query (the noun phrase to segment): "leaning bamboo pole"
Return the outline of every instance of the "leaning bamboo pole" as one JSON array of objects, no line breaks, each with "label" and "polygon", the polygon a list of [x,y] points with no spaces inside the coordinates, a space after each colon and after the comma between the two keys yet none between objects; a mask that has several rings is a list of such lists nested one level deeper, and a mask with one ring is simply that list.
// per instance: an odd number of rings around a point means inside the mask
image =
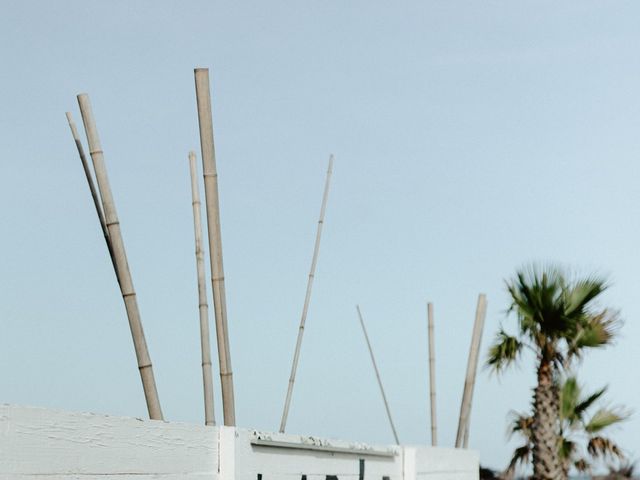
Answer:
[{"label": "leaning bamboo pole", "polygon": [[456,448],[468,448],[468,433],[470,422],[470,416],[478,362],[482,334],[486,313],[487,303],[485,294],[479,294],[474,325],[468,360],[467,370],[466,374],[456,439]]},{"label": "leaning bamboo pole", "polygon": [[481,318],[478,335],[477,336],[477,346],[475,349],[475,365],[473,379],[470,389],[468,410],[466,416],[464,431],[464,435],[462,447],[466,449],[468,448],[470,428],[471,410],[473,402],[474,389],[477,373],[477,366],[483,329],[486,316],[487,305],[486,298],[483,294],[483,299],[482,306],[480,306],[480,297],[478,301],[479,305],[478,306],[476,315]]},{"label": "leaning bamboo pole", "polygon": [[114,269],[117,273],[112,247],[102,208],[100,199],[94,183],[93,178],[84,150],[81,140],[78,133],[76,125],[72,117],[71,112],[66,112],[66,116],[81,162],[90,191],[98,218]]},{"label": "leaning bamboo pole", "polygon": [[194,222],[195,251],[197,271],[201,349],[203,383],[205,414],[205,424],[213,426],[215,422],[213,388],[209,325],[205,267],[204,262],[204,252],[202,246],[201,204],[197,176],[196,156],[195,152],[191,151],[189,157],[192,197],[192,205]]},{"label": "leaning bamboo pole", "polygon": [[285,402],[281,419],[279,432],[284,433],[286,426],[292,395],[300,353],[303,335],[311,296],[312,288],[319,251],[321,236],[323,225],[333,166],[334,156],[330,155],[320,212],[310,271],[308,278],[303,308],[296,343],[292,365]]},{"label": "leaning bamboo pole", "polygon": [[430,408],[431,430],[431,440],[432,446],[437,446],[437,427],[436,404],[436,392],[435,369],[435,353],[434,322],[433,304],[429,302],[427,305],[428,321],[428,333],[429,355],[429,374],[430,396]]},{"label": "leaning bamboo pole", "polygon": [[226,303],[221,234],[218,187],[210,94],[209,71],[205,68],[195,68],[194,73],[203,169],[208,232],[209,248],[216,331],[221,383],[224,425],[229,426],[235,426],[235,407],[233,381],[228,333]]},{"label": "leaning bamboo pole", "polygon": [[390,409],[381,379],[370,342],[366,329],[359,305],[356,308],[361,326],[363,331],[374,369],[377,380],[382,396],[387,415],[393,434],[396,444],[400,444],[396,430],[392,418]]},{"label": "leaning bamboo pole", "polygon": [[81,94],[77,96],[81,113],[100,194],[109,238],[113,249],[113,259],[131,330],[138,366],[142,381],[148,412],[151,419],[163,420],[161,408],[155,382],[152,365],[147,346],[142,325],[135,292],[128,264],[116,209],[110,186],[104,161],[104,157],[89,98],[87,94]]}]

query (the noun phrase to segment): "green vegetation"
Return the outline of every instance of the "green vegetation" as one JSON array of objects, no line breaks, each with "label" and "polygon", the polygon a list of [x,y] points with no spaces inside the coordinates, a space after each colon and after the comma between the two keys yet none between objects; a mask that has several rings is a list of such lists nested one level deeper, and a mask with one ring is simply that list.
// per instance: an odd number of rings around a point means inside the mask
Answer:
[{"label": "green vegetation", "polygon": [[[528,349],[535,353],[537,382],[533,392],[533,411],[528,424],[520,425],[521,430],[526,428],[530,440],[527,445],[536,480],[560,480],[568,478],[561,443],[563,433],[562,410],[559,380],[564,372],[568,371],[573,361],[580,358],[590,349],[610,344],[620,322],[617,312],[595,306],[595,300],[608,286],[603,279],[595,277],[572,279],[559,268],[534,266],[517,272],[516,276],[506,284],[511,300],[509,312],[515,314],[516,324],[516,335],[509,334],[501,327],[494,342],[490,348],[487,364],[498,374],[519,360],[523,351]],[[598,416],[595,422],[606,423],[606,419]]]},{"label": "green vegetation", "polygon": [[[585,396],[575,376],[568,376],[558,387],[560,394],[560,412],[558,450],[563,474],[566,478],[572,467],[582,473],[592,473],[592,467],[599,462],[608,462],[613,469],[625,459],[622,450],[611,438],[604,436],[608,428],[628,418],[628,413],[621,408],[607,408],[599,405],[606,391],[606,387]],[[518,466],[524,466],[531,462],[533,447],[532,426],[534,422],[533,416],[525,413],[513,413],[509,428],[509,434],[518,436],[524,443],[515,450],[506,472],[509,477],[514,475]]]}]

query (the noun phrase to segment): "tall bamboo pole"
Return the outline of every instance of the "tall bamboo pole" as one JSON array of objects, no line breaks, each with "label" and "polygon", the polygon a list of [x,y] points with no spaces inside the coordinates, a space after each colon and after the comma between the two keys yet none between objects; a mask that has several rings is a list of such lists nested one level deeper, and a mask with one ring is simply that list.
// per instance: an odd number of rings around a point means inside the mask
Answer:
[{"label": "tall bamboo pole", "polygon": [[207,219],[212,288],[213,293],[217,343],[219,360],[223,408],[224,426],[235,426],[235,408],[233,380],[228,334],[226,301],[221,234],[218,187],[210,94],[209,71],[205,68],[195,68],[194,73],[202,157]]},{"label": "tall bamboo pole", "polygon": [[308,309],[310,302],[312,288],[319,251],[321,236],[323,225],[333,166],[334,156],[330,155],[323,194],[312,259],[307,285],[302,313],[298,333],[286,397],[281,420],[279,432],[284,433],[288,416],[299,358]]},{"label": "tall bamboo pole", "polygon": [[466,374],[457,433],[456,440],[456,448],[467,448],[468,444],[468,434],[472,401],[482,334],[486,313],[487,303],[485,294],[479,294],[474,325],[468,360],[467,370]]},{"label": "tall bamboo pole", "polygon": [[112,247],[102,208],[100,202],[101,202],[95,186],[91,172],[77,128],[70,112],[66,112],[66,116],[81,162],[90,191],[103,234],[114,269],[117,273]]},{"label": "tall bamboo pole", "polygon": [[194,221],[195,252],[196,260],[198,288],[202,367],[205,414],[205,424],[213,426],[215,422],[213,388],[209,324],[206,285],[206,277],[202,244],[201,204],[197,176],[196,153],[190,150],[189,157],[192,197],[192,205]]},{"label": "tall bamboo pole", "polygon": [[87,137],[90,155],[91,155],[102,202],[106,225],[113,250],[115,267],[129,322],[149,415],[151,419],[163,420],[161,408],[156,387],[151,360],[149,355],[142,325],[135,292],[128,264],[116,209],[110,186],[104,161],[104,157],[89,98],[87,94],[81,94],[77,97]]},{"label": "tall bamboo pole", "polygon": [[370,355],[377,380],[382,396],[384,403],[387,415],[393,434],[396,444],[400,444],[398,437],[392,418],[390,409],[377,366],[373,352],[366,329],[361,311],[359,306],[356,306],[357,311],[359,319],[365,338]]},{"label": "tall bamboo pole", "polygon": [[433,304],[429,302],[427,305],[428,319],[428,332],[429,354],[429,373],[430,395],[430,407],[431,429],[431,440],[432,446],[437,446],[437,427],[436,404],[436,392],[435,369],[435,353],[434,322]]}]

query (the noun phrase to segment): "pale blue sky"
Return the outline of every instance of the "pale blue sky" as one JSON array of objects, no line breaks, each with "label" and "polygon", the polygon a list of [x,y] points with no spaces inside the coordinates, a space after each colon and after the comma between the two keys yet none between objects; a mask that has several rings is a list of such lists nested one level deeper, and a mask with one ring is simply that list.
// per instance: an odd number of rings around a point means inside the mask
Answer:
[{"label": "pale blue sky", "polygon": [[[609,383],[611,400],[639,410],[636,338],[640,338],[639,273],[640,147],[640,4],[631,1],[517,2],[324,2],[4,1],[0,20],[0,155],[0,272],[0,401],[144,417],[146,413],[125,313],[64,113],[71,109],[79,123],[75,94],[88,91],[94,106],[166,419],[202,422],[197,305],[187,151],[199,150],[192,68],[211,67],[231,345],[239,426],[274,430],[278,426],[303,299],[328,155],[337,156],[317,274],[288,431],[374,442],[393,442],[354,308],[361,304],[402,442],[428,442],[425,300],[435,302],[440,443],[453,444],[477,293],[487,293],[489,308],[483,346],[493,337],[508,304],[502,281],[531,260],[559,261],[583,271],[607,273],[614,284],[603,301],[619,308],[627,321],[617,346],[588,356],[580,375],[593,388]],[[503,467],[514,444],[505,439],[507,411],[527,408],[534,376],[531,360],[499,381],[483,370],[477,382],[470,440],[486,464]],[[632,457],[640,455],[639,415],[614,434]]]}]

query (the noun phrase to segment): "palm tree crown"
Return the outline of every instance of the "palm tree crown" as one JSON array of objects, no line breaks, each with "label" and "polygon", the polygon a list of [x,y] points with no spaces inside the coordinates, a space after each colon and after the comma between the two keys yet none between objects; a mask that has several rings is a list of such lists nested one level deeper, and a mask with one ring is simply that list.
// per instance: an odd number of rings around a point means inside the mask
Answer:
[{"label": "palm tree crown", "polygon": [[508,312],[515,312],[518,320],[518,336],[510,336],[501,328],[495,342],[490,349],[488,363],[495,371],[500,372],[517,360],[524,348],[531,348],[537,355],[552,361],[558,366],[566,366],[573,357],[580,357],[586,348],[600,347],[609,344],[614,336],[619,322],[618,313],[609,309],[597,309],[593,302],[608,286],[604,280],[596,277],[569,281],[564,273],[556,267],[543,268],[534,266],[526,270],[519,271],[514,279],[506,283],[512,302]]}]

